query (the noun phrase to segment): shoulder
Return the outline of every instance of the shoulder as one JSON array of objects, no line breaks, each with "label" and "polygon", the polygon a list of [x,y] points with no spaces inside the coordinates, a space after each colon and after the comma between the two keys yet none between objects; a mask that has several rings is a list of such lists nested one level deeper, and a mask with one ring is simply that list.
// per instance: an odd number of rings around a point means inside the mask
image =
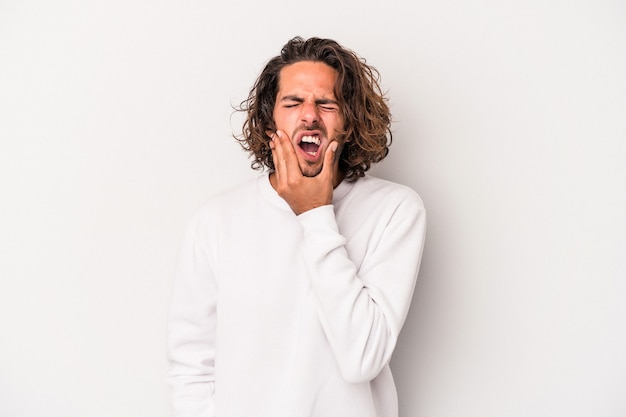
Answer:
[{"label": "shoulder", "polygon": [[189,222],[190,224],[195,226],[206,225],[212,221],[216,221],[236,212],[238,208],[244,207],[248,207],[251,199],[255,198],[259,194],[256,192],[258,179],[253,178],[220,191],[210,197],[194,211]]},{"label": "shoulder", "polygon": [[423,201],[416,191],[405,185],[386,180],[370,175],[366,175],[356,181],[343,185],[343,195],[335,204],[335,211],[339,222],[346,233],[350,234],[353,227],[365,227],[365,225],[375,225],[376,228],[396,224],[413,226],[426,222],[426,211]]},{"label": "shoulder", "polygon": [[374,203],[382,204],[388,206],[399,206],[397,205],[409,206],[420,211],[425,210],[423,201],[418,193],[408,186],[366,174],[366,175],[350,185],[351,189],[348,195],[352,194],[356,198],[365,200]]}]

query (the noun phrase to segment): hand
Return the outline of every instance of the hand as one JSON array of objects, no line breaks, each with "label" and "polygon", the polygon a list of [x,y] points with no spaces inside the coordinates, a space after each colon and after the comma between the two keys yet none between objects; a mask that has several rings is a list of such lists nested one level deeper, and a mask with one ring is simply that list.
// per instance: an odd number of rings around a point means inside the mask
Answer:
[{"label": "hand", "polygon": [[338,145],[336,141],[331,142],[325,153],[322,169],[319,174],[313,177],[305,177],[302,173],[296,153],[290,138],[283,131],[277,131],[272,137],[270,144],[275,170],[272,183],[277,192],[288,204],[296,215],[321,206],[331,204],[333,195],[335,170],[335,154]]}]

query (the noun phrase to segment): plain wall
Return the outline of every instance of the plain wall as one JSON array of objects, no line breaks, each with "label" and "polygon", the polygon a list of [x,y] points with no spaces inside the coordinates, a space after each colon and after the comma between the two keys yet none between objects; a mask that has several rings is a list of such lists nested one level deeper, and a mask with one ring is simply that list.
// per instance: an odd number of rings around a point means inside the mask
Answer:
[{"label": "plain wall", "polygon": [[398,386],[402,417],[623,417],[626,413],[626,4],[619,1],[368,1],[268,2],[0,0],[0,416],[14,417],[170,417],[165,358],[166,314],[182,229],[191,213],[213,193],[257,175],[231,136],[241,125],[231,106],[242,101],[263,65],[292,35],[331,37],[359,53],[381,72],[394,114],[394,141],[389,158],[373,170],[376,175],[412,186],[423,197],[429,213],[428,238],[415,297],[392,363]]}]

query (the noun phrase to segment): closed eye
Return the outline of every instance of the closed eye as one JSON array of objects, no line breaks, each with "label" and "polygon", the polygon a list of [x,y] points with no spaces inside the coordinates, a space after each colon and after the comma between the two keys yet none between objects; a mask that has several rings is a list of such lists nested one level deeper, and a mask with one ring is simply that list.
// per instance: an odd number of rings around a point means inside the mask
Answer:
[{"label": "closed eye", "polygon": [[[332,111],[338,111],[339,107],[338,103],[334,100],[330,99],[319,99],[315,101],[315,105],[321,110],[329,112]],[[296,96],[286,96],[281,100],[284,108],[293,108],[298,106],[304,103],[304,99]]]}]

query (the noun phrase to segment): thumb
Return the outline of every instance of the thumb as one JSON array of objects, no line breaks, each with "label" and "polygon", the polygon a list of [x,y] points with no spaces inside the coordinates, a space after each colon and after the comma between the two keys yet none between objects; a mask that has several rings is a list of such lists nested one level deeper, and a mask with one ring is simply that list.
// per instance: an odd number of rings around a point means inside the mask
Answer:
[{"label": "thumb", "polygon": [[330,142],[330,144],[325,153],[324,157],[323,170],[326,175],[332,175],[334,171],[335,156],[338,145],[337,141]]}]

